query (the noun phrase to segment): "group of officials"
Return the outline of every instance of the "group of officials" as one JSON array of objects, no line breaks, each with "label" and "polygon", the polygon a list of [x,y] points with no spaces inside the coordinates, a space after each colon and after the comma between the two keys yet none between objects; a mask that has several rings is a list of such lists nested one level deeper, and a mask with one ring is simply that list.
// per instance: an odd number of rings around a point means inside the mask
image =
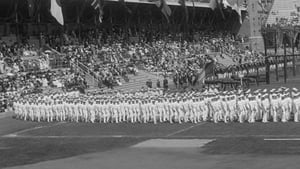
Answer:
[{"label": "group of officials", "polygon": [[300,110],[300,92],[295,88],[291,89],[282,87],[270,90],[265,89],[263,90],[259,89],[254,91],[249,90],[245,91],[238,90],[227,92],[220,92],[213,90],[164,93],[160,90],[154,89],[146,91],[141,91],[133,93],[99,94],[80,94],[75,92],[71,93],[55,93],[42,95],[38,94],[34,94],[16,99],[13,105],[16,118],[29,121],[43,121],[47,122],[60,121],[96,123],[120,123],[124,122],[139,123],[162,123],[166,122],[173,123],[185,123],[187,122],[196,123],[204,121],[210,121],[215,123],[222,122],[228,123],[231,122],[247,123],[262,122],[286,122],[290,121],[299,122]]}]

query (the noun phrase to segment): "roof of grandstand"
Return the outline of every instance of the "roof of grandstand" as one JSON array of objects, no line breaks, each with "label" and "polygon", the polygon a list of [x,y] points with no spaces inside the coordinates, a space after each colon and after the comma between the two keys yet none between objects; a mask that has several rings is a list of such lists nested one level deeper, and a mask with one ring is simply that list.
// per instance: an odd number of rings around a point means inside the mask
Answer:
[{"label": "roof of grandstand", "polygon": [[[31,5],[29,4],[30,0],[26,1],[12,0],[0,0],[0,22],[10,22],[14,23],[16,22],[20,23],[35,22],[38,20],[38,15],[41,22],[52,22],[53,20],[49,11],[50,7],[50,0],[45,1],[39,0],[31,0],[33,3]],[[81,21],[90,19],[94,17],[97,12],[92,8],[91,4],[93,0],[89,0],[85,1],[81,0],[62,0],[61,3],[64,15],[65,20],[68,22],[76,22],[77,15],[80,15]],[[127,7],[135,13],[136,9],[141,8],[147,8],[151,10],[155,9],[152,13],[152,15],[156,14],[160,14],[159,10],[156,5],[157,0],[125,0]],[[120,13],[124,14],[122,9],[118,0],[105,0],[104,13],[105,13],[104,18],[113,13]],[[217,1],[203,0],[186,0],[185,3],[188,8],[192,11],[192,8],[211,8],[211,2],[215,2]],[[234,5],[238,5],[240,10],[245,11],[247,5],[244,0],[227,0],[229,7],[234,8]],[[166,0],[166,4],[167,4],[172,8],[176,8],[176,6],[180,6],[179,0]],[[29,10],[32,10],[32,16],[29,16]],[[28,7],[31,6],[31,8]]]}]

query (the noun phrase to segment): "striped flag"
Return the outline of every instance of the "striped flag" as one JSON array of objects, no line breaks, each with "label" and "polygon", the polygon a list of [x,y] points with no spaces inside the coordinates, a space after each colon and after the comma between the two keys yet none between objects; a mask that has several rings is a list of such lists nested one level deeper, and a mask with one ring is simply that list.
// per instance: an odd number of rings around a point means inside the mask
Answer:
[{"label": "striped flag", "polygon": [[51,14],[57,21],[59,23],[62,25],[64,25],[64,20],[62,11],[61,2],[60,0],[51,0],[51,6],[50,10]]},{"label": "striped flag", "polygon": [[166,18],[168,23],[169,23],[169,15],[170,17],[172,12],[169,6],[167,5],[165,0],[159,0],[155,2],[155,4],[161,11]]},{"label": "striped flag", "polygon": [[104,12],[103,9],[104,5],[104,1],[102,0],[93,0],[93,3],[92,1],[91,5],[96,11],[98,8],[99,12],[99,22],[102,23],[103,16]]}]

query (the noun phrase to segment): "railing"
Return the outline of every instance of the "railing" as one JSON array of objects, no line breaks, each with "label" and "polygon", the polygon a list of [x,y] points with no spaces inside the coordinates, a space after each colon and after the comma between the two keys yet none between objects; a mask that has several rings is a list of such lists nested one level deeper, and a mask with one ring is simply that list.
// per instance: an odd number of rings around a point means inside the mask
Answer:
[{"label": "railing", "polygon": [[[49,64],[50,68],[55,69],[65,68],[69,68],[70,66],[70,61],[66,56],[66,54],[61,53],[47,45],[45,45],[44,48],[44,50],[50,50],[52,52],[49,56]],[[42,55],[46,56],[46,54],[42,52]]]},{"label": "railing", "polygon": [[97,86],[98,88],[99,81],[97,75],[85,65],[82,63],[78,61],[72,61],[74,62],[70,62],[71,66],[76,72],[79,72],[89,77],[90,78],[90,82],[89,84],[95,87]]}]

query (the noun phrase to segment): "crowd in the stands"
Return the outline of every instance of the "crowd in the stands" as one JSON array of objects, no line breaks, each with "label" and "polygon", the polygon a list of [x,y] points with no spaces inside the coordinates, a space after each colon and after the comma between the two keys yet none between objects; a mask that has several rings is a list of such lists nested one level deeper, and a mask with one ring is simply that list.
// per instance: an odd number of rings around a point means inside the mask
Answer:
[{"label": "crowd in the stands", "polygon": [[85,65],[102,83],[106,85],[112,83],[120,85],[120,78],[126,78],[129,73],[138,73],[137,67],[166,76],[171,76],[176,84],[180,86],[187,82],[190,84],[196,84],[198,78],[198,74],[204,67],[204,65],[213,61],[218,61],[217,57],[212,57],[217,51],[221,57],[225,55],[232,58],[233,62],[240,63],[257,61],[262,56],[249,50],[240,49],[238,42],[243,42],[245,38],[236,37],[225,31],[202,31],[194,32],[193,39],[183,39],[183,33],[171,34],[159,32],[158,34],[154,34],[152,30],[148,32],[143,29],[140,32],[130,33],[139,36],[134,36],[130,38],[120,29],[114,28],[112,32],[105,32],[105,30],[88,30],[81,32],[80,36],[73,31],[64,34],[63,42],[60,42],[56,36],[48,37],[48,44],[66,54],[66,59],[74,61],[79,61]]}]

